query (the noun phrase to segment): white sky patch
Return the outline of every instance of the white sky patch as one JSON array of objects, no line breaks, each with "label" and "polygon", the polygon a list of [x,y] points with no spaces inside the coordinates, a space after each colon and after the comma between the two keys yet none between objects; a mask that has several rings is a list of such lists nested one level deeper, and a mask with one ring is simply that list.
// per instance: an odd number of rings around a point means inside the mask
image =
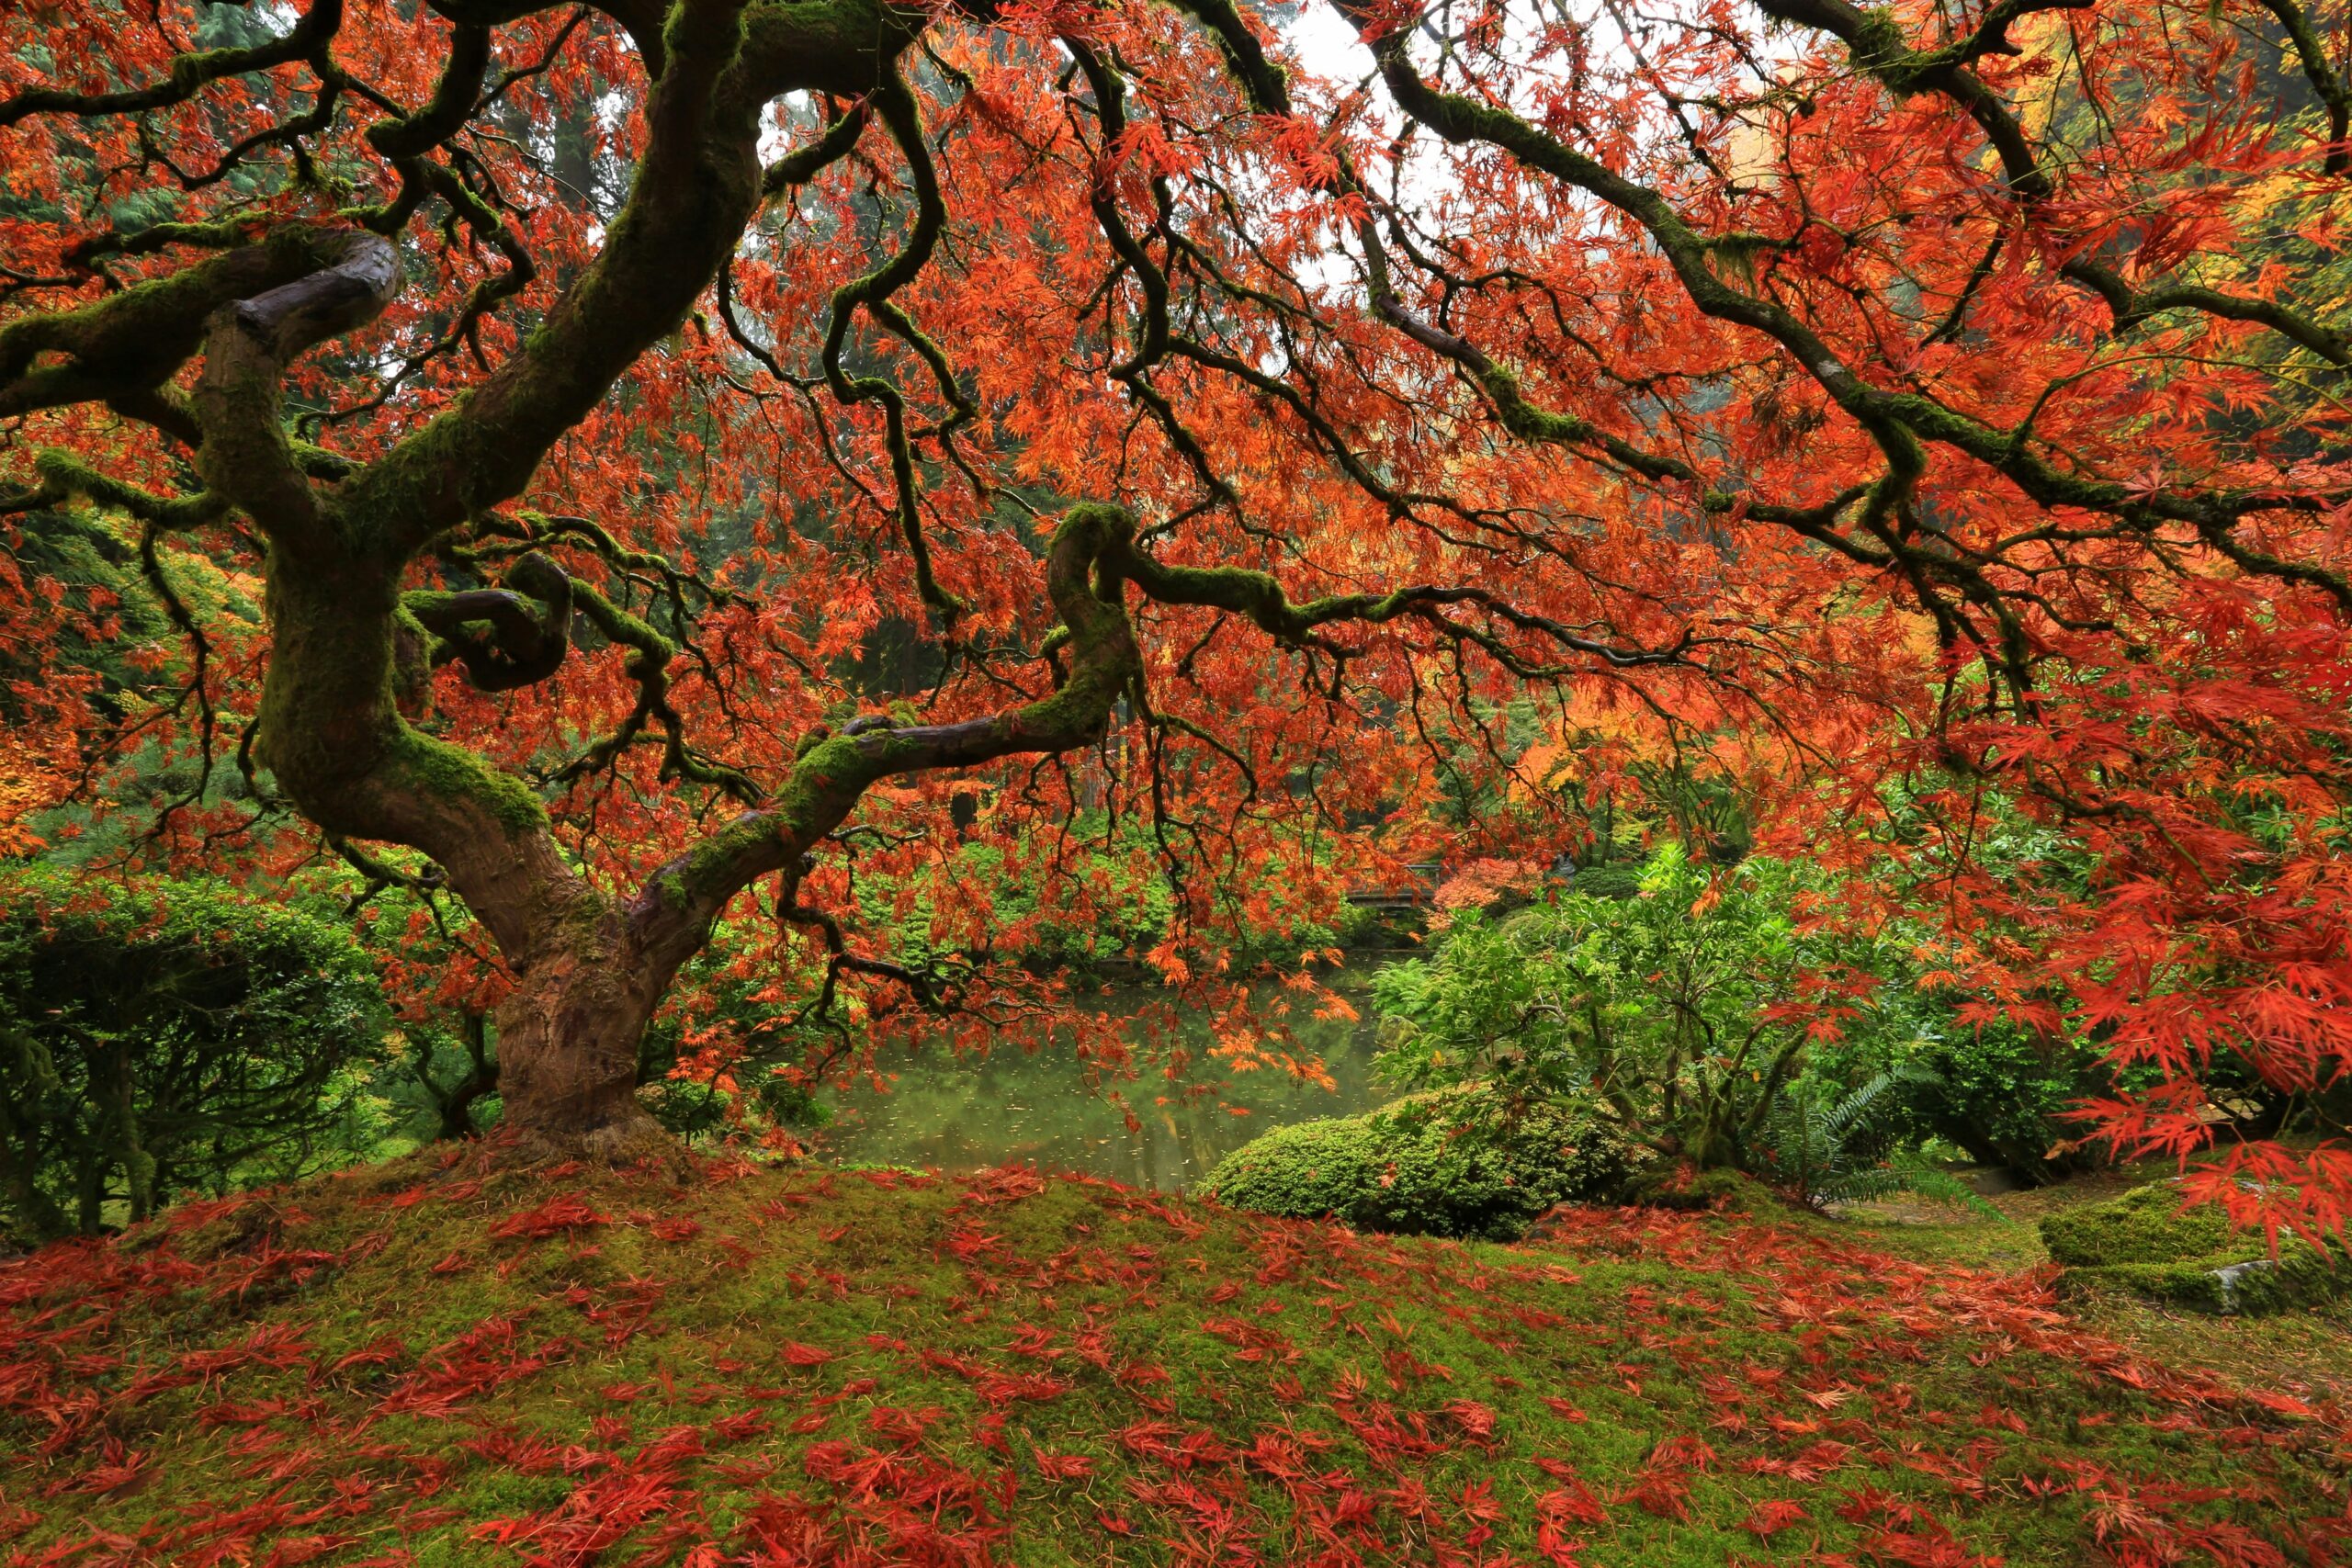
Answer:
[{"label": "white sky patch", "polygon": [[758,152],[763,164],[771,163],[783,156],[804,138],[807,126],[816,118],[812,96],[806,92],[797,91],[786,95],[769,106],[762,123]]},{"label": "white sky patch", "polygon": [[1309,3],[1283,30],[1303,64],[1313,73],[1331,80],[1354,81],[1371,73],[1375,68],[1371,51],[1360,40],[1355,30],[1329,5]]}]

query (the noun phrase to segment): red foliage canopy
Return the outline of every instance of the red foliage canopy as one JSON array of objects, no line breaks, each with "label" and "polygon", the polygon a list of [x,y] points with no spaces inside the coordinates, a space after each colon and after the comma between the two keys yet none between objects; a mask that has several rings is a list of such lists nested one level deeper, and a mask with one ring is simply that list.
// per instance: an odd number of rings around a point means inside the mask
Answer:
[{"label": "red foliage canopy", "polygon": [[[0,17],[0,389],[19,566],[4,580],[16,775],[96,794],[132,762],[169,854],[288,870],[327,838],[376,877],[447,884],[479,915],[508,971],[510,1102],[591,1128],[623,1113],[592,1092],[731,899],[752,885],[841,984],[888,994],[904,980],[859,941],[853,870],[926,906],[942,945],[1011,953],[1039,919],[1081,920],[1101,897],[1054,829],[1081,801],[1139,815],[1188,891],[1175,971],[1255,919],[1328,908],[1348,876],[1434,852],[1486,852],[1572,831],[1524,788],[1465,829],[1436,806],[1515,771],[1498,704],[1534,713],[1587,782],[1664,747],[1702,748],[1739,780],[1781,842],[1849,866],[1893,855],[1950,929],[1949,966],[2020,1015],[2058,1006],[2165,1087],[2100,1114],[2127,1145],[2191,1147],[2216,1060],[2318,1097],[2352,1060],[2344,829],[2347,662],[2339,240],[2350,89],[2298,1],[2040,0],[1863,8],[1838,0],[1440,7],[1340,0],[1284,33],[1225,0],[887,6],[871,0],[469,0],[254,7],[45,0]],[[2204,1179],[2250,1217],[2333,1223],[2352,1193],[2352,1156],[2245,1147]],[[143,631],[42,542],[94,507],[174,624]],[[1005,931],[938,828],[978,777],[978,834],[1046,893]],[[2053,830],[2050,861],[1983,873],[1974,826],[1990,798]],[[960,999],[1006,1009],[1013,982],[980,967]],[[583,1010],[622,1017],[625,1041],[570,1039]],[[1338,76],[1302,69],[1293,39],[1312,34]]]}]

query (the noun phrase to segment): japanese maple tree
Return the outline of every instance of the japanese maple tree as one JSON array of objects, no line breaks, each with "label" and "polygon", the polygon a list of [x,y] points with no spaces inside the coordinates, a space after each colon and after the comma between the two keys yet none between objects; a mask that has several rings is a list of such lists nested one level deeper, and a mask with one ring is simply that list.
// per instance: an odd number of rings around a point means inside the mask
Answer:
[{"label": "japanese maple tree", "polygon": [[[2346,553],[2338,214],[2348,190],[2342,19],[2288,0],[2012,0],[1863,7],[1840,0],[1600,0],[1597,6],[1341,1],[1300,21],[1344,41],[1340,80],[1308,73],[1273,19],[1223,0],[888,4],[878,0],[289,0],[277,4],[40,0],[0,17],[0,403],[19,569],[9,581],[10,718],[39,776],[87,791],[142,746],[183,764],[155,817],[162,853],[277,866],[321,836],[378,875],[454,891],[494,942],[510,986],[496,1020],[507,1121],[526,1134],[617,1156],[654,1138],[633,1096],[638,1039],[677,974],[747,888],[830,956],[826,986],[922,987],[860,940],[847,858],[933,872],[956,792],[990,785],[974,830],[1009,847],[1103,794],[1141,816],[1204,921],[1331,874],[1330,829],[1372,820],[1496,851],[1444,810],[1515,767],[1498,705],[1531,701],[1561,755],[1616,770],[1623,734],[1708,748],[1826,862],[1894,854],[1915,874],[1896,897],[1946,911],[1951,967],[2018,1014],[2057,1009],[2166,1087],[2099,1113],[2125,1144],[2185,1148],[2203,1138],[2206,1073],[2222,1057],[2324,1105],[2352,1054],[2345,872]],[[93,672],[120,613],[40,568],[43,534],[96,509],[174,625],[137,650],[141,687]],[[2246,1214],[2327,1224],[2352,1190],[2352,1158],[2248,1146],[2206,1179]],[[2090,869],[2066,879],[1976,866],[1972,825],[1992,796],[2055,830]],[[981,932],[988,912],[942,872],[943,915]],[[910,646],[896,683],[854,670],[892,637]]]}]

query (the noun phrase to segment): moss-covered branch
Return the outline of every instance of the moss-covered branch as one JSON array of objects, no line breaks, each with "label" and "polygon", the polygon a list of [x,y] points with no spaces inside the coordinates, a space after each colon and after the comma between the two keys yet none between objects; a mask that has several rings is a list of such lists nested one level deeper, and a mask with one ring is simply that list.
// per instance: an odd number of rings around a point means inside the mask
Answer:
[{"label": "moss-covered branch", "polygon": [[[729,898],[761,874],[790,870],[846,819],[867,787],[889,776],[967,767],[1013,755],[1067,751],[1100,738],[1121,697],[1139,689],[1143,668],[1124,599],[1126,584],[1158,603],[1227,609],[1286,643],[1309,642],[1320,628],[1344,622],[1376,624],[1409,615],[1426,618],[1442,636],[1477,644],[1514,669],[1535,668],[1497,635],[1442,616],[1446,605],[1473,605],[1585,656],[1617,664],[1666,662],[1679,658],[1690,642],[1660,650],[1617,649],[1547,619],[1510,609],[1482,588],[1424,588],[1291,602],[1272,575],[1246,569],[1164,566],[1136,546],[1133,516],[1115,505],[1082,504],[1064,513],[1046,561],[1047,593],[1062,622],[1047,644],[1059,677],[1053,694],[990,716],[946,725],[883,726],[812,738],[771,803],[739,818],[657,875],[639,897],[631,914],[656,962],[674,964],[695,951]],[[1205,739],[1190,725],[1171,726]]]},{"label": "moss-covered branch", "polygon": [[548,775],[548,782],[559,785],[573,783],[605,770],[644,735],[649,722],[659,727],[663,751],[662,776],[681,779],[719,789],[743,806],[757,805],[762,792],[745,773],[702,757],[685,739],[686,722],[671,700],[668,668],[678,653],[677,646],[645,619],[628,612],[585,583],[574,583],[573,593],[579,609],[610,642],[630,649],[624,671],[639,690],[637,702],[619,726]]},{"label": "moss-covered branch", "polygon": [[363,230],[341,230],[322,243],[321,265],[290,281],[223,305],[209,320],[204,368],[194,404],[203,436],[198,465],[210,489],[244,511],[283,549],[323,559],[338,548],[337,529],[322,511],[282,418],[283,379],[288,367],[307,349],[374,319],[397,293],[401,278],[397,252],[388,241]]},{"label": "moss-covered branch", "polygon": [[1118,562],[1131,547],[1134,519],[1119,507],[1085,503],[1064,513],[1046,562],[1047,593],[1069,634],[1067,672],[1053,694],[987,717],[944,725],[888,726],[820,737],[799,756],[769,806],[744,814],[656,875],[636,900],[631,915],[643,946],[664,975],[696,949],[732,895],[763,874],[791,867],[842,824],[871,784],[893,775],[971,766],[1014,754],[1062,752],[1086,744],[1102,735],[1120,697],[1140,672],[1140,658],[1121,595]]},{"label": "moss-covered branch", "polygon": [[427,653],[431,665],[461,662],[469,682],[482,691],[509,690],[544,681],[560,667],[569,649],[569,626],[577,592],[571,579],[549,558],[534,550],[516,560],[504,574],[499,588],[452,592],[415,591],[402,595],[402,610],[437,639]]},{"label": "moss-covered branch", "polygon": [[30,88],[0,103],[0,129],[36,115],[63,115],[89,118],[137,114],[185,102],[213,82],[264,71],[311,57],[336,34],[343,22],[343,0],[316,0],[286,36],[249,48],[232,48],[184,53],[173,59],[162,81],[102,93],[85,94],[48,87]]},{"label": "moss-covered branch", "polygon": [[[27,315],[0,330],[0,418],[81,402],[102,401],[155,392],[193,357],[203,342],[209,319],[222,306],[265,294],[333,265],[347,241],[338,225],[286,224],[177,272],[141,283],[72,310]],[[200,234],[171,235],[163,243],[217,243],[226,237],[209,230]]]}]

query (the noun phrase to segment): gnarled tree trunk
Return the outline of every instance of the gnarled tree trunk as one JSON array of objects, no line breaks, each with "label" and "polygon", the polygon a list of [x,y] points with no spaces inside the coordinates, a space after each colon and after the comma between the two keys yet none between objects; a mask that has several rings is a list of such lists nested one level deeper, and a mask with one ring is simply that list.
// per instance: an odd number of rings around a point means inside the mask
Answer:
[{"label": "gnarled tree trunk", "polygon": [[659,998],[650,973],[624,932],[594,929],[573,942],[534,954],[517,969],[515,988],[497,1010],[500,1091],[505,1107],[503,1126],[526,1141],[580,1150],[616,1164],[657,1150],[665,1135],[638,1104],[636,1094],[640,1039]]}]

